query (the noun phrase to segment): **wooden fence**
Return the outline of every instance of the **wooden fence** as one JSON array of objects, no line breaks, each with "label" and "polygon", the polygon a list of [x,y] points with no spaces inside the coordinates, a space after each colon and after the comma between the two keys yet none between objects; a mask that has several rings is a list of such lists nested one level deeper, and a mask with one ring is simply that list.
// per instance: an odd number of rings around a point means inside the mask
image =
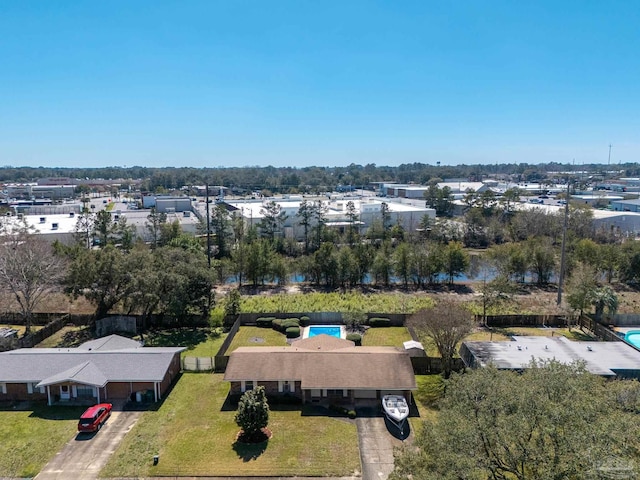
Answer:
[{"label": "wooden fence", "polygon": [[[486,315],[486,326],[491,327],[537,327],[541,326],[554,327],[565,327],[569,325],[571,318],[566,315]],[[475,321],[482,325],[485,318],[481,315],[475,315]]]}]

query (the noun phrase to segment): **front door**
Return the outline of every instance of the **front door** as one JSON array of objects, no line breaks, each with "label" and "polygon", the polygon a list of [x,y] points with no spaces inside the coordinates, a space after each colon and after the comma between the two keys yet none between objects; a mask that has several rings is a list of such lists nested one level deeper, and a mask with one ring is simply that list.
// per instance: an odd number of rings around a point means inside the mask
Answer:
[{"label": "front door", "polygon": [[61,385],[60,388],[60,399],[63,400],[69,400],[70,398],[70,389],[68,385]]}]

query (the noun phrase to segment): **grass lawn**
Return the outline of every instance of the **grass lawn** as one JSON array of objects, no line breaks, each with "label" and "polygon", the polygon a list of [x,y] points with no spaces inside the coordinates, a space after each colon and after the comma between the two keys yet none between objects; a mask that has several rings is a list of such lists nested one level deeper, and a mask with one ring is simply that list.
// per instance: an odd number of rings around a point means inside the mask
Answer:
[{"label": "grass lawn", "polygon": [[[358,443],[355,424],[341,419],[320,416],[306,415],[307,411],[299,407],[271,410],[269,425],[274,437],[260,445],[248,446],[234,443],[239,427],[234,423],[235,408],[223,408],[228,391],[228,383],[222,381],[222,375],[202,374],[183,374],[171,393],[157,411],[145,412],[134,428],[129,432],[100,475],[105,477],[198,476],[346,476],[360,470]],[[157,453],[160,459],[157,466],[152,466],[152,458]]]},{"label": "grass lawn", "polygon": [[379,328],[368,328],[362,339],[362,346],[388,346],[403,347],[403,342],[410,340],[412,340],[411,336],[405,327],[383,327]]},{"label": "grass lawn", "polygon": [[0,466],[0,477],[34,477],[42,468],[77,432],[77,422],[84,408],[62,407],[48,407],[44,405],[40,405],[31,410],[24,411],[8,410],[0,410]]},{"label": "grass lawn", "polygon": [[437,411],[434,406],[435,402],[444,394],[444,384],[441,375],[416,375],[416,381],[418,389],[413,393],[420,417],[410,417],[411,426],[415,434],[419,432],[423,425],[422,421],[429,420],[434,420],[437,415]]},{"label": "grass lawn", "polygon": [[221,332],[221,329],[215,329],[200,327],[198,328],[183,328],[156,330],[150,331],[144,335],[145,346],[156,346],[187,347],[186,351],[182,352],[182,356],[211,357],[215,356],[227,335]]},{"label": "grass lawn", "polygon": [[[226,353],[227,355],[234,351],[237,348],[243,346],[286,346],[287,344],[285,335],[270,328],[249,327],[246,326],[240,327]],[[256,342],[255,339],[262,339],[263,341]]]}]

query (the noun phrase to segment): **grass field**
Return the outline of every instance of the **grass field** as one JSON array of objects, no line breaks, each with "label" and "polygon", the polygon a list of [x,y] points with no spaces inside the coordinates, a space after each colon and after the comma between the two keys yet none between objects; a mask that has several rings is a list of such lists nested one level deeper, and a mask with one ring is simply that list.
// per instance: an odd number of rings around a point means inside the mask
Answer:
[{"label": "grass field", "polygon": [[76,433],[78,418],[84,409],[80,407],[49,407],[42,405],[32,410],[23,411],[9,410],[0,410],[0,477],[7,478],[34,477],[42,468]]},{"label": "grass field", "polygon": [[[171,394],[158,410],[146,412],[127,436],[101,473],[101,477],[194,476],[349,476],[360,469],[358,444],[355,424],[339,419],[309,414],[313,412],[295,407],[271,410],[269,426],[274,436],[263,444],[248,446],[234,442],[240,428],[234,423],[235,407],[226,408],[225,401],[229,387],[221,375],[199,374],[183,374]],[[152,466],[152,456],[159,454],[158,466]]]},{"label": "grass field", "polygon": [[228,355],[237,348],[243,346],[286,346],[287,344],[285,335],[272,329],[268,328],[246,327],[240,327],[226,353]]},{"label": "grass field", "polygon": [[242,296],[241,307],[242,312],[268,313],[287,312],[297,312],[304,313],[328,311],[333,312],[364,312],[387,313],[412,313],[421,309],[432,307],[435,303],[432,298],[424,294],[395,292],[391,293],[377,293],[367,294],[356,292],[339,293],[335,292],[330,293],[313,292],[309,293],[279,293],[274,295]]},{"label": "grass field", "polygon": [[186,351],[182,352],[182,356],[189,356],[210,357],[215,356],[226,337],[226,333],[222,333],[221,329],[201,328],[175,328],[177,329],[155,330],[151,331],[144,335],[145,346],[158,346],[187,347]]},{"label": "grass field", "polygon": [[362,339],[362,346],[388,346],[403,347],[403,342],[410,340],[412,340],[411,336],[405,327],[383,327],[379,328],[368,328]]}]

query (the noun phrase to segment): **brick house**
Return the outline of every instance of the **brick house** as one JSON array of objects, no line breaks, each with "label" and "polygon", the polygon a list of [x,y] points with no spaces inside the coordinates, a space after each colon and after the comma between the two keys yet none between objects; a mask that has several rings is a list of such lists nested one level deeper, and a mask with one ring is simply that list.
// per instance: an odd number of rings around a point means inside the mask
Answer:
[{"label": "brick house", "polygon": [[134,397],[137,392],[152,391],[154,400],[160,400],[181,370],[180,355],[185,347],[144,347],[136,341],[115,335],[111,335],[95,340],[89,341],[76,348],[26,348],[0,353],[0,401],[22,401],[47,400],[48,404],[59,403],[93,403]]},{"label": "brick house", "polygon": [[296,341],[289,347],[240,347],[231,353],[224,377],[230,384],[230,395],[238,395],[259,385],[264,386],[267,394],[272,396],[285,395],[298,397],[303,403],[328,401],[338,403],[353,404],[365,399],[376,400],[387,394],[399,394],[411,401],[411,392],[417,388],[410,357],[404,350],[393,347],[356,347],[353,342],[325,335],[318,336]]}]

